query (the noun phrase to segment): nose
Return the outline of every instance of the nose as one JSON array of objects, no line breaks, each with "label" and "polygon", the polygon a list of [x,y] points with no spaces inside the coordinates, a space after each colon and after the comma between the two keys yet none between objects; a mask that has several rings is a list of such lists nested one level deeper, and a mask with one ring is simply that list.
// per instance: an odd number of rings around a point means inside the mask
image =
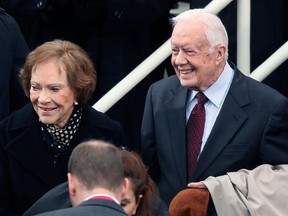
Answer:
[{"label": "nose", "polygon": [[45,104],[46,103],[50,102],[51,100],[49,92],[45,90],[41,90],[41,91],[38,98],[39,103]]},{"label": "nose", "polygon": [[187,60],[185,52],[184,53],[181,49],[175,57],[175,61],[174,61],[176,65],[182,65],[187,64],[188,60]]}]

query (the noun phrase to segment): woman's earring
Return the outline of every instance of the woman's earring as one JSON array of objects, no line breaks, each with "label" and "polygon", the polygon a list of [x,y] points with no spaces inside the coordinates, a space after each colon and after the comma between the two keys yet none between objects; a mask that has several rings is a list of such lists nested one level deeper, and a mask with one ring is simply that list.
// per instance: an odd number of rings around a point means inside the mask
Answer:
[{"label": "woman's earring", "polygon": [[78,102],[76,101],[74,101],[74,105],[77,106],[78,104]]}]

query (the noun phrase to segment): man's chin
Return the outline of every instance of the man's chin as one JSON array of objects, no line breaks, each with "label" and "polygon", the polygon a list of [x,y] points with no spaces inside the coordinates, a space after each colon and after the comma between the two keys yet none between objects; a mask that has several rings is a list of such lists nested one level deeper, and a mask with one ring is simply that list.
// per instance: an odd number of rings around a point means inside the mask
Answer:
[{"label": "man's chin", "polygon": [[191,80],[180,79],[180,82],[182,86],[187,88],[192,89],[196,86],[195,85],[192,81],[191,83]]}]

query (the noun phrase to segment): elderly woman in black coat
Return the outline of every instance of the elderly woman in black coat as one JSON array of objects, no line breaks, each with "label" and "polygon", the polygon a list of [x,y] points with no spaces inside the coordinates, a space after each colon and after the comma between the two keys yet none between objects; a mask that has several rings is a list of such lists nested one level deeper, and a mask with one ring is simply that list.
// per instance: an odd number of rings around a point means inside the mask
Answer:
[{"label": "elderly woman in black coat", "polygon": [[29,54],[21,73],[21,79],[25,93],[32,103],[15,112],[11,116],[0,123],[0,215],[22,215],[36,200],[53,187],[67,180],[67,166],[69,157],[74,147],[86,139],[100,139],[110,141],[116,145],[124,146],[126,141],[121,125],[86,104],[96,85],[96,72],[90,59],[83,49],[71,42],[60,40],[55,40],[39,46]]}]

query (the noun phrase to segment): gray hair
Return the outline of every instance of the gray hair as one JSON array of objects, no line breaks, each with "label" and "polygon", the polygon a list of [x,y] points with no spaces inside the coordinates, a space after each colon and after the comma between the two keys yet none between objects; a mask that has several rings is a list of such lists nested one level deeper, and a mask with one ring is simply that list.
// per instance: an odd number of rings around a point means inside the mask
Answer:
[{"label": "gray hair", "polygon": [[225,27],[220,19],[220,18],[204,9],[192,9],[184,12],[172,18],[172,26],[175,27],[178,22],[183,21],[187,21],[191,20],[203,23],[206,27],[206,32],[205,34],[211,48],[214,48],[219,45],[223,45],[225,46],[227,50],[225,56],[227,60],[228,58],[228,36]]},{"label": "gray hair", "polygon": [[121,156],[117,147],[110,143],[102,140],[90,140],[81,143],[75,147],[70,157],[68,165],[68,172],[76,176],[81,183],[89,190],[91,190],[96,187],[105,188],[109,190],[117,193],[121,190],[121,186],[124,179],[124,172],[123,167],[122,160]]}]

